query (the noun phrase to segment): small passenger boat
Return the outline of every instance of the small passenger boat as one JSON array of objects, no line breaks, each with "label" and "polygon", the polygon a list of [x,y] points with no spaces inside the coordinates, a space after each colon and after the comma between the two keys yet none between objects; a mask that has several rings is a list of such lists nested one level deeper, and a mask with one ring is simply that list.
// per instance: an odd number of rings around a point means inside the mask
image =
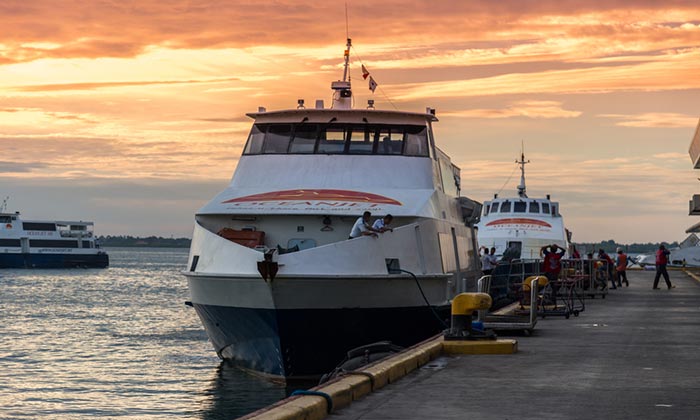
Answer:
[{"label": "small passenger boat", "polygon": [[0,268],[104,268],[109,266],[109,258],[107,253],[99,247],[93,232],[94,222],[71,221],[23,220],[19,212],[13,213],[0,212]]}]

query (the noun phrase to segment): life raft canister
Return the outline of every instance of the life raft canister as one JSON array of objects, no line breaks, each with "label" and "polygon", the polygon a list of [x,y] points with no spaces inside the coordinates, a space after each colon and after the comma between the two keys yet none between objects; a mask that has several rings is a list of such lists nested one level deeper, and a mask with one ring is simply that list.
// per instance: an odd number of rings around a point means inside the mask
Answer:
[{"label": "life raft canister", "polygon": [[12,224],[8,223],[7,225],[6,223],[6,228],[10,229],[12,228]]}]

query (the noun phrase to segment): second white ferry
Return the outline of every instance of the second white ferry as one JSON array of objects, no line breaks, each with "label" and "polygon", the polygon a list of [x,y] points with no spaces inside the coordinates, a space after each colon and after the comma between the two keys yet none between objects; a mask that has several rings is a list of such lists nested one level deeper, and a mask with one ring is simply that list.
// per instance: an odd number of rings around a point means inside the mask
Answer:
[{"label": "second white ferry", "polygon": [[499,197],[497,193],[492,200],[484,202],[482,217],[478,225],[478,237],[479,245],[489,248],[496,247],[496,255],[503,255],[509,248],[522,259],[539,259],[542,246],[555,244],[569,251],[570,232],[565,228],[558,202],[551,201],[549,194],[544,198],[531,198],[527,195],[525,179],[525,165],[530,162],[525,160],[524,152],[521,157],[516,163],[520,165],[521,173],[521,178],[516,197]]}]

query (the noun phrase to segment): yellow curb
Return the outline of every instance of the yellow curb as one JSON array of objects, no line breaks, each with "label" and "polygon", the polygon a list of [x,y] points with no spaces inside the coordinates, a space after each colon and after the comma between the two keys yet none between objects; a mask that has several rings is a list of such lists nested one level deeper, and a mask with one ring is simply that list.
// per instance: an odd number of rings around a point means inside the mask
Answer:
[{"label": "yellow curb", "polygon": [[517,352],[517,341],[510,339],[497,339],[499,340],[467,341],[443,341],[443,351],[444,353],[453,355],[458,354],[481,355],[512,354]]},{"label": "yellow curb", "polygon": [[695,280],[695,281],[700,282],[700,276],[688,270],[684,269],[683,271],[690,277]]},{"label": "yellow curb", "polygon": [[[441,334],[433,338],[385,360],[377,362],[366,367],[361,371],[373,375],[374,385],[368,376],[349,374],[336,379],[326,384],[310,389],[328,394],[332,398],[334,411],[347,406],[366,395],[397,380],[442,354],[511,354],[517,352],[517,340],[504,339],[484,341],[444,341]],[[307,395],[291,397],[243,417],[246,420],[321,420],[327,416],[327,404],[325,398],[318,396]]]}]

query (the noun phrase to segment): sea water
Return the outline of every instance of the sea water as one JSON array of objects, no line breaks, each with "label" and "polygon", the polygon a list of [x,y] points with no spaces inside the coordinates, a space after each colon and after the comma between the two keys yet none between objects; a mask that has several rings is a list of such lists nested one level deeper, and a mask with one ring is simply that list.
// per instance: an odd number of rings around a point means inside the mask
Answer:
[{"label": "sea water", "polygon": [[108,418],[135,419],[197,418],[202,419],[232,419],[284,398],[287,391],[284,386],[250,375],[222,362],[217,358],[193,308],[183,304],[188,298],[187,281],[179,272],[186,267],[187,250],[144,248],[109,249],[110,267],[106,269],[20,270],[0,270],[0,419],[42,418],[49,419]]}]

